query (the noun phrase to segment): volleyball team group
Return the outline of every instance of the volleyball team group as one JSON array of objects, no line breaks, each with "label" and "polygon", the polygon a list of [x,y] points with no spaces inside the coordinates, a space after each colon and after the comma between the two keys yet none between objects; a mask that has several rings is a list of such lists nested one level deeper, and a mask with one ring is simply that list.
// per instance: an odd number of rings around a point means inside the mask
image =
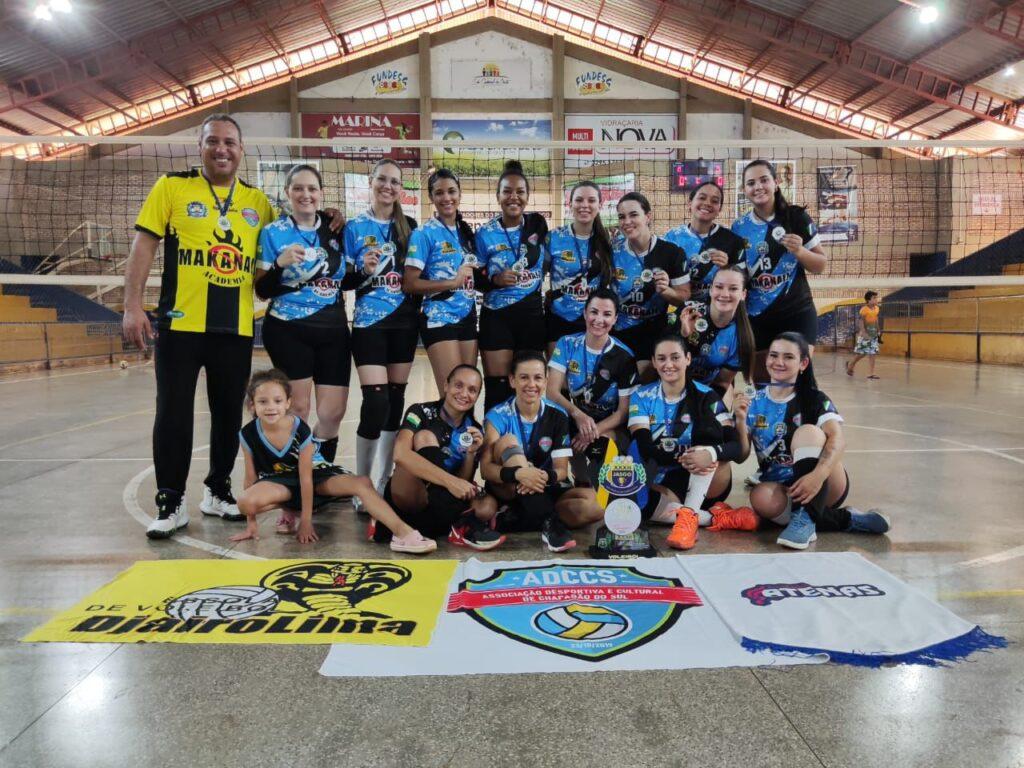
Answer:
[{"label": "volleyball team group", "polygon": [[[350,497],[358,512],[369,515],[368,536],[400,553],[428,553],[440,538],[481,551],[502,545],[508,533],[537,531],[548,550],[560,553],[576,546],[575,533],[604,518],[597,494],[599,467],[620,453],[645,466],[648,488],[643,520],[672,527],[666,542],[680,551],[693,548],[700,532],[779,527],[778,544],[804,550],[823,531],[884,534],[890,525],[882,514],[846,506],[851,481],[843,463],[843,420],[831,399],[818,388],[811,366],[818,320],[805,273],[822,273],[828,261],[807,211],[784,200],[771,162],[753,159],[743,170],[743,191],[753,208],[729,227],[717,222],[725,195],[718,183],[706,182],[689,193],[689,221],[660,227],[644,194],[628,192],[617,203],[618,230],[613,237],[601,221],[602,192],[593,181],[580,181],[569,192],[570,221],[554,230],[530,207],[530,182],[518,161],[507,161],[494,190],[501,214],[474,231],[459,214],[460,179],[445,167],[430,172],[427,188],[435,215],[420,225],[401,209],[403,169],[385,157],[370,171],[370,206],[349,221],[324,206],[323,178],[313,165],[294,165],[284,183],[290,213],[278,216],[263,193],[236,178],[243,151],[241,131],[229,116],[213,115],[201,128],[202,170],[163,176],[139,213],[126,281],[125,336],[142,346],[153,332],[142,305],[143,286],[160,241],[164,239],[164,265],[155,344],[157,411],[153,436],[157,514],[146,535],[165,539],[189,523],[184,490],[192,452],[193,401],[200,368],[205,368],[211,423],[210,464],[201,512],[248,523],[232,540],[258,539],[257,515],[277,510],[276,532],[316,542],[313,512],[331,498]],[[352,359],[362,392],[352,473],[335,464],[340,424],[346,412]],[[419,341],[426,349],[438,398],[406,407],[405,392]],[[251,375],[253,294],[268,303],[261,334],[274,368]],[[758,463],[747,506],[731,508],[732,469],[754,450]],[[244,488],[235,499],[229,480],[240,443],[245,466]],[[344,292],[355,291],[351,330]],[[242,427],[243,399],[253,419]]]}]

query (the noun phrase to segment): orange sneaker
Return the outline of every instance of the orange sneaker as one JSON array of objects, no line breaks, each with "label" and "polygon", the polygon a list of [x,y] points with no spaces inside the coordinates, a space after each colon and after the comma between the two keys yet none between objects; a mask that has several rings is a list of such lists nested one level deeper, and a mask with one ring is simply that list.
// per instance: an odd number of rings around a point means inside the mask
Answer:
[{"label": "orange sneaker", "polygon": [[759,525],[760,519],[756,512],[750,507],[731,508],[726,504],[720,502],[712,506],[710,511],[713,517],[713,524],[707,528],[711,531],[738,530],[748,531],[756,531]]},{"label": "orange sneaker", "polygon": [[689,550],[695,545],[698,535],[698,515],[689,507],[679,506],[677,510],[676,520],[666,542],[670,547],[681,550]]}]

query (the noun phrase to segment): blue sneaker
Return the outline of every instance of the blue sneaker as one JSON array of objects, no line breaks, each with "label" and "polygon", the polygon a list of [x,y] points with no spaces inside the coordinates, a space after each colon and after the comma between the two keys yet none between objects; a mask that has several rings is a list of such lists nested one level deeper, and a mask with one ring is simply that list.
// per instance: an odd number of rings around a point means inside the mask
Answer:
[{"label": "blue sneaker", "polygon": [[790,522],[777,539],[778,545],[801,550],[806,549],[810,543],[816,540],[816,528],[814,523],[803,508],[799,508],[791,513]]},{"label": "blue sneaker", "polygon": [[847,531],[856,533],[883,534],[889,531],[890,525],[889,520],[877,509],[870,509],[865,512],[853,507],[848,507],[847,510],[850,514],[850,525]]}]

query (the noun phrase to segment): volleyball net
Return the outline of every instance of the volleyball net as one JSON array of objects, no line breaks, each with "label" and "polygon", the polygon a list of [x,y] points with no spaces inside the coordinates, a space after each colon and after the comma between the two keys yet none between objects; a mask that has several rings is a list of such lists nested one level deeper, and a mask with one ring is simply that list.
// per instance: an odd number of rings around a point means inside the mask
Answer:
[{"label": "volleyball net", "polygon": [[[790,202],[805,207],[815,222],[829,260],[825,274],[811,278],[813,292],[837,345],[848,345],[852,324],[840,306],[861,297],[867,288],[881,291],[888,313],[898,313],[907,321],[930,317],[945,322],[946,314],[926,305],[972,300],[976,326],[983,327],[991,311],[1004,317],[1006,333],[1021,333],[1023,312],[1011,301],[994,311],[995,300],[1024,295],[1024,232],[1024,143],[866,141],[813,139],[653,143],[532,141],[527,120],[513,141],[506,138],[516,121],[495,121],[495,141],[469,141],[456,134],[429,141],[389,141],[358,136],[325,140],[247,137],[239,178],[261,189],[284,212],[289,208],[283,182],[291,166],[305,162],[318,168],[323,178],[323,204],[353,216],[370,205],[370,171],[381,157],[391,158],[403,169],[403,211],[422,221],[434,214],[426,184],[431,171],[444,166],[459,175],[462,193],[461,214],[474,227],[499,214],[495,185],[506,159],[520,160],[531,189],[528,209],[541,213],[554,228],[570,221],[569,192],[578,181],[593,180],[602,192],[602,219],[613,230],[617,225],[616,202],[629,191],[644,192],[653,207],[654,231],[660,234],[689,220],[689,191],[709,179],[725,189],[718,223],[727,226],[750,209],[742,184],[743,167],[758,157],[774,164],[780,188]],[[121,310],[122,278],[138,211],[155,180],[164,173],[202,168],[197,136],[170,137],[0,137],[0,286],[7,296],[19,285],[50,285],[71,290],[115,311]],[[147,300],[156,301],[155,276]],[[0,302],[0,321],[11,317]],[[152,275],[163,268],[160,252]]]}]

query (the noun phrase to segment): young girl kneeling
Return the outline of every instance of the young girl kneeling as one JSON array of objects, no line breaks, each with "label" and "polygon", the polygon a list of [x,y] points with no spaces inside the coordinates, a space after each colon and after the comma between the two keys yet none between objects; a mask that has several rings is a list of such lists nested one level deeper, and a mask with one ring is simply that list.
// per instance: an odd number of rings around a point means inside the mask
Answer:
[{"label": "young girl kneeling", "polygon": [[316,450],[309,426],[297,416],[290,414],[290,385],[286,375],[275,368],[253,374],[247,390],[248,404],[256,417],[239,431],[245,460],[245,489],[238,499],[239,510],[247,517],[247,532],[230,537],[232,541],[259,539],[256,515],[283,505],[301,509],[296,538],[302,543],[318,541],[312,522],[314,495],[326,497],[353,496],[360,498],[366,511],[379,523],[388,527],[394,534],[390,546],[393,551],[420,554],[435,551],[436,543],[404,523],[374,489],[366,476],[354,476],[341,468],[325,461]]}]

